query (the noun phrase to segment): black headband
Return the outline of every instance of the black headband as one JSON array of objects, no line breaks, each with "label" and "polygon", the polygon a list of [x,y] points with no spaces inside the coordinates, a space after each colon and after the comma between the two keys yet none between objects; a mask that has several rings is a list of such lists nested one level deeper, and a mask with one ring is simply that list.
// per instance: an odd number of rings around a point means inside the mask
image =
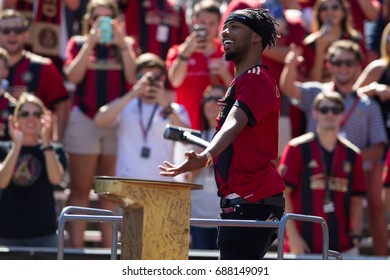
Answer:
[{"label": "black headband", "polygon": [[247,26],[251,29],[256,33],[261,36],[258,23],[253,19],[243,14],[234,13],[230,13],[232,14],[229,14],[224,23],[224,25],[230,21],[237,21]]}]

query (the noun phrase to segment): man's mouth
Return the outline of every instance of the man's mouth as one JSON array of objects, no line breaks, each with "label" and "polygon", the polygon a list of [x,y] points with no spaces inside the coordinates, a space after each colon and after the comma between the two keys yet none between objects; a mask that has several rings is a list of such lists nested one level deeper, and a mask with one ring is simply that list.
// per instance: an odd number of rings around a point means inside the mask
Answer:
[{"label": "man's mouth", "polygon": [[223,47],[226,48],[230,46],[232,43],[233,45],[233,40],[228,39],[224,39],[223,42]]}]

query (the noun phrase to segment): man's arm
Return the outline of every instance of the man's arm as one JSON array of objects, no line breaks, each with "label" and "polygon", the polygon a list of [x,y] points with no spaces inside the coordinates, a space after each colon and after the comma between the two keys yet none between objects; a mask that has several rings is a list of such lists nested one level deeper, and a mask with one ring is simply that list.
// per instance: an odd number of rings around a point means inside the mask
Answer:
[{"label": "man's arm", "polygon": [[383,155],[385,146],[385,143],[376,143],[378,144],[374,144],[366,148],[361,150],[362,159],[364,160],[377,161],[381,159]]},{"label": "man's arm", "polygon": [[372,0],[359,0],[357,1],[365,17],[368,21],[373,21],[377,20],[380,14],[381,8],[381,6],[374,5]]},{"label": "man's arm", "polygon": [[[352,196],[351,200],[350,211],[351,215],[350,216],[350,233],[351,237],[359,237],[362,235],[363,223],[363,218],[364,214],[363,207],[363,200],[362,196]],[[360,240],[351,240],[353,241],[355,246],[359,245],[358,242]]]},{"label": "man's arm", "polygon": [[176,166],[168,162],[163,163],[168,167],[159,166],[160,172],[161,175],[166,176],[173,177],[182,173],[195,170],[205,167],[208,159],[207,155],[214,157],[221,153],[225,149],[232,143],[242,130],[246,126],[248,122],[248,118],[245,112],[241,109],[236,106],[233,106],[224,124],[219,132],[215,136],[209,145],[202,153],[198,154],[193,151],[186,152],[185,155],[188,158],[180,165]]},{"label": "man's arm", "polygon": [[187,75],[188,65],[189,59],[192,54],[198,46],[197,41],[196,35],[197,36],[196,32],[192,32],[186,39],[178,48],[178,55],[169,68],[168,72],[168,76],[169,80],[173,87],[178,87],[182,84],[185,79]]},{"label": "man's arm", "polygon": [[130,91],[123,96],[112,101],[110,103],[103,106],[99,109],[94,118],[95,125],[98,127],[105,128],[113,127],[115,124],[119,115],[128,102],[129,102],[140,95],[144,89],[141,80],[130,90]]},{"label": "man's arm", "polygon": [[299,64],[304,60],[300,55],[301,51],[297,48],[291,45],[291,49],[286,56],[285,61],[285,65],[282,71],[280,79],[280,87],[283,93],[290,98],[296,99],[300,99],[301,95],[300,82],[298,82],[298,73],[297,68]]}]

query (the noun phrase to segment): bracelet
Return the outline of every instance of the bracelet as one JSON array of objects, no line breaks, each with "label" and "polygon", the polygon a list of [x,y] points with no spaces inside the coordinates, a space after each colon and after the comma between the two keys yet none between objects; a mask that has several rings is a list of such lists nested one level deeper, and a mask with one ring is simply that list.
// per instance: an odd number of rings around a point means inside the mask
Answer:
[{"label": "bracelet", "polygon": [[188,61],[189,59],[189,57],[187,56],[185,56],[181,54],[178,55],[179,60]]},{"label": "bracelet", "polygon": [[170,103],[168,106],[166,106],[162,112],[163,118],[165,119],[171,114],[175,111],[174,110],[171,105]]},{"label": "bracelet", "polygon": [[211,154],[209,153],[211,152],[207,152],[206,154],[207,160],[205,166],[205,167],[209,167],[213,165],[213,159]]},{"label": "bracelet", "polygon": [[54,148],[52,144],[48,144],[50,145],[44,147],[43,145],[40,149],[41,149],[41,151],[45,152],[46,151],[50,151],[54,150]]}]

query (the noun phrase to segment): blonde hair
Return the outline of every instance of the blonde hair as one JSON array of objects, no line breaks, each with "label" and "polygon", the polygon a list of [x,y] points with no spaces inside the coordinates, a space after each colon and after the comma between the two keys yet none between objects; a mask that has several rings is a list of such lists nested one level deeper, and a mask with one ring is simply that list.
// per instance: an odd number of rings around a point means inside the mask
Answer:
[{"label": "blonde hair", "polygon": [[40,109],[42,113],[45,113],[46,112],[46,108],[41,99],[36,96],[32,94],[27,92],[23,92],[16,104],[14,111],[14,121],[18,119],[18,115],[21,110],[21,109],[25,104],[30,103],[35,105]]},{"label": "blonde hair", "polygon": [[87,6],[85,16],[84,14],[83,21],[83,26],[82,31],[84,35],[88,34],[90,30],[91,26],[90,21],[92,15],[95,8],[99,7],[103,7],[111,9],[113,12],[113,18],[117,18],[120,16],[120,12],[117,4],[115,0],[90,0]]},{"label": "blonde hair", "polygon": [[8,69],[9,65],[9,55],[8,53],[4,48],[0,47],[0,60],[3,61],[5,68]]}]

